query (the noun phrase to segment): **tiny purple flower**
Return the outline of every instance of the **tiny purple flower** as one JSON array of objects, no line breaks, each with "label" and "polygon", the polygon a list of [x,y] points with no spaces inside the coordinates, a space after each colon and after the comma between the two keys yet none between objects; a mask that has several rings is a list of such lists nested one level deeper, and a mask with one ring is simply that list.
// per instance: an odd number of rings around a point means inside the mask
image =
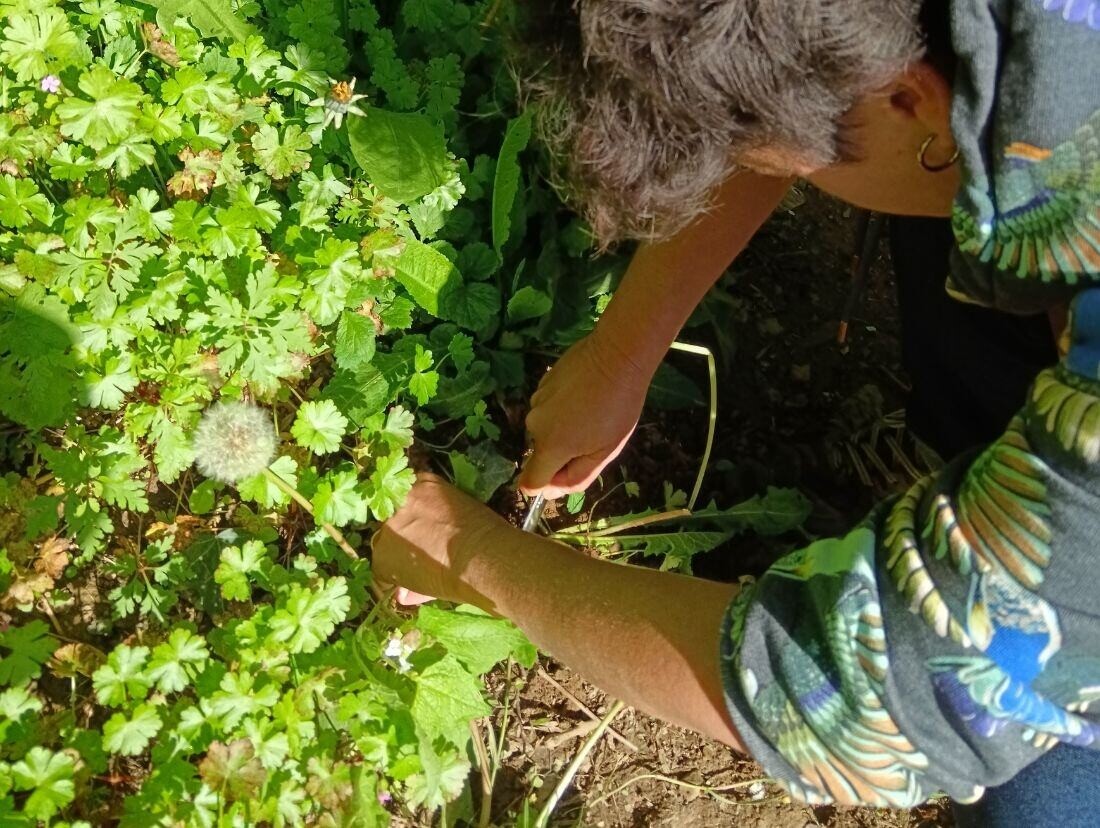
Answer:
[{"label": "tiny purple flower", "polygon": [[387,791],[379,791],[377,795],[378,802],[383,805],[388,805],[392,800],[392,795]]},{"label": "tiny purple flower", "polygon": [[61,89],[61,81],[59,77],[51,74],[42,78],[40,82],[40,89],[44,92],[56,94]]}]

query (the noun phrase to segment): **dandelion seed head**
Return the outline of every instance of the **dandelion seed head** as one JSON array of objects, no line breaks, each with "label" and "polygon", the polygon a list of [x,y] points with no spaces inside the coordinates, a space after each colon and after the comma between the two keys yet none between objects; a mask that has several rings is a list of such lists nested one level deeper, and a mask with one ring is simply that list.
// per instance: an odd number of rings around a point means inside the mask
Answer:
[{"label": "dandelion seed head", "polygon": [[262,472],[274,459],[277,448],[277,436],[271,416],[267,410],[251,404],[239,402],[222,402],[211,406],[205,411],[193,436],[196,468],[205,476],[223,482],[234,483]]}]

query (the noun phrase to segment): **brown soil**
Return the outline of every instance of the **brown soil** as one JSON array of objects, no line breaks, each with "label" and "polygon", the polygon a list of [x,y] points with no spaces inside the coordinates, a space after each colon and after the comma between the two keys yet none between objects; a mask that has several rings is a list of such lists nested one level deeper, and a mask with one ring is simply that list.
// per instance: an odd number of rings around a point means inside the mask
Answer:
[{"label": "brown soil", "polygon": [[[776,214],[722,282],[723,301],[710,300],[682,339],[706,344],[720,355],[719,431],[703,498],[729,506],[772,485],[797,486],[815,502],[814,512],[806,527],[808,537],[840,533],[857,521],[876,498],[899,488],[924,468],[920,453],[899,424],[905,386],[900,364],[893,283],[884,242],[866,297],[854,315],[846,348],[835,344],[837,323],[849,291],[849,267],[856,222],[847,208],[807,188],[799,205]],[[808,806],[792,802],[765,780],[758,765],[711,741],[628,709],[615,718],[614,729],[631,747],[605,733],[556,810],[553,824],[625,828],[629,826],[787,826],[944,827],[954,824],[946,802],[934,802],[908,813]],[[547,660],[534,670],[496,674],[492,685],[500,703],[490,740],[500,745],[493,801],[493,825],[523,825],[522,810],[536,813],[590,732],[592,720],[565,696],[565,690],[601,717],[611,701],[568,671]],[[705,441],[706,410],[672,413],[648,412],[620,463],[588,497],[589,505],[624,477],[641,485],[641,498],[628,501],[621,487],[599,505],[599,517],[662,503],[664,482],[690,491]],[[807,540],[805,534],[781,539],[740,538],[694,561],[696,574],[726,580],[759,573],[780,554]],[[676,353],[670,359],[705,388],[706,370],[699,359]],[[582,519],[561,510],[547,513],[556,527]]]}]

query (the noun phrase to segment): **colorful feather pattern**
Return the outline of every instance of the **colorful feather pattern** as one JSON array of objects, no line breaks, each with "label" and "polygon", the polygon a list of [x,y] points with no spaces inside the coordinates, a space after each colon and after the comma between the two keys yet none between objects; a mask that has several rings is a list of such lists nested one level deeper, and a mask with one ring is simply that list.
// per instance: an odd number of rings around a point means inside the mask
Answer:
[{"label": "colorful feather pattern", "polygon": [[996,175],[996,216],[976,217],[957,204],[953,214],[953,225],[959,250],[1018,278],[1070,285],[1100,281],[1100,114],[1098,110],[1064,143],[1050,150],[1018,142],[1009,145],[1003,150],[1004,161]]}]

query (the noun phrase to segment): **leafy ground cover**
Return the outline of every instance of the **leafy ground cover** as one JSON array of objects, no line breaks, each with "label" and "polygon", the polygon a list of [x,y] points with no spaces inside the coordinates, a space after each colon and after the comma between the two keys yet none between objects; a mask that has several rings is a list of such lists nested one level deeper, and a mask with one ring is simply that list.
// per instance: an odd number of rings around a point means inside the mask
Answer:
[{"label": "leafy ground cover", "polygon": [[[544,360],[589,329],[614,286],[622,259],[591,257],[588,234],[542,182],[528,116],[518,114],[500,35],[514,12],[500,0],[267,0],[229,5],[227,0],[6,0],[0,4],[0,632],[0,823],[16,825],[358,825],[451,823],[474,816],[471,769],[481,754],[471,724],[492,712],[482,677],[501,661],[532,667],[537,653],[514,627],[464,606],[397,615],[372,584],[367,550],[372,526],[392,515],[413,483],[413,466],[434,467],[480,498],[502,506],[515,468],[530,359]],[[603,554],[652,555],[669,566],[689,569],[693,555],[750,528],[777,534],[805,517],[804,502],[775,489],[744,506],[712,508],[653,534],[618,531],[651,522],[655,510],[626,503],[630,517],[599,526]],[[698,405],[696,386],[668,368],[654,393],[664,405]],[[672,487],[651,505],[681,510],[687,497]]]}]

